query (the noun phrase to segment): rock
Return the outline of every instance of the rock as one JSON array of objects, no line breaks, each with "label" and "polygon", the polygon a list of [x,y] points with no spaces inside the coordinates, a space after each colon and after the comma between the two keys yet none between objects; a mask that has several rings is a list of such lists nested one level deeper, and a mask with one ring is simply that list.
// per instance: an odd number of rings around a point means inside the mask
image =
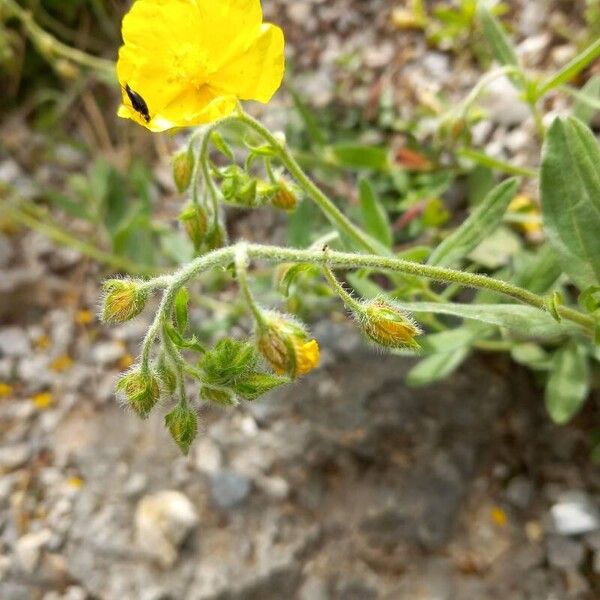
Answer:
[{"label": "rock", "polygon": [[52,537],[52,532],[48,529],[44,529],[37,532],[27,534],[18,539],[14,546],[15,557],[21,570],[28,574],[33,574],[39,564],[42,551],[44,547]]},{"label": "rock", "polygon": [[205,437],[196,444],[193,449],[193,462],[196,468],[200,471],[207,474],[212,474],[218,472],[222,467],[223,460],[222,453],[218,445],[208,438]]},{"label": "rock", "polygon": [[30,459],[32,452],[30,447],[26,444],[15,444],[15,445],[0,447],[0,468],[4,470],[12,470],[21,467]]},{"label": "rock", "polygon": [[10,569],[11,564],[11,560],[8,556],[0,554],[0,583],[4,580]]},{"label": "rock", "polygon": [[31,350],[30,343],[26,333],[22,328],[16,327],[8,327],[0,330],[0,356],[6,356],[21,357],[27,355]]},{"label": "rock", "polygon": [[487,92],[480,103],[486,108],[489,113],[489,118],[500,125],[513,126],[520,124],[530,116],[530,110],[528,106],[520,97],[519,93],[514,87],[508,78],[504,77],[493,81],[487,88]]},{"label": "rock", "polygon": [[12,260],[14,255],[14,251],[12,246],[8,240],[4,235],[0,234],[0,268],[7,267]]},{"label": "rock", "polygon": [[330,596],[328,591],[326,582],[319,578],[315,577],[309,577],[304,582],[298,593],[298,600],[329,600]]},{"label": "rock", "polygon": [[169,568],[176,562],[180,545],[198,524],[198,516],[194,507],[188,498],[178,491],[172,490],[165,490],[144,497],[138,504],[135,517],[136,540],[139,547],[152,557],[164,568]]},{"label": "rock", "polygon": [[530,480],[523,476],[519,475],[510,480],[505,493],[507,500],[516,507],[522,510],[528,509],[534,497],[534,487]]},{"label": "rock", "polygon": [[138,496],[144,492],[148,484],[148,478],[146,474],[139,472],[131,475],[125,484],[124,489],[125,494],[129,497],[134,497]]},{"label": "rock", "polygon": [[234,471],[228,470],[223,470],[211,475],[211,494],[214,501],[219,508],[226,509],[231,509],[241,504],[248,497],[250,490],[250,482],[248,478]]},{"label": "rock", "polygon": [[95,345],[92,351],[92,359],[94,363],[102,365],[109,365],[116,362],[118,360],[124,355],[126,350],[124,345],[120,342],[108,341],[110,342],[103,342]]},{"label": "rock", "polygon": [[548,561],[551,566],[565,570],[572,570],[578,567],[583,560],[585,554],[585,550],[584,546],[581,542],[567,538],[555,535],[550,535],[547,540],[546,545]]},{"label": "rock", "polygon": [[561,495],[557,502],[551,507],[550,512],[554,530],[556,533],[567,536],[570,535],[579,535],[591,532],[600,529],[600,512],[597,506],[588,494],[584,492],[572,491]]},{"label": "rock", "polygon": [[51,358],[46,354],[32,354],[22,358],[19,362],[17,373],[20,379],[27,384],[28,389],[33,392],[41,390],[51,385],[55,378],[55,374],[50,369]]}]

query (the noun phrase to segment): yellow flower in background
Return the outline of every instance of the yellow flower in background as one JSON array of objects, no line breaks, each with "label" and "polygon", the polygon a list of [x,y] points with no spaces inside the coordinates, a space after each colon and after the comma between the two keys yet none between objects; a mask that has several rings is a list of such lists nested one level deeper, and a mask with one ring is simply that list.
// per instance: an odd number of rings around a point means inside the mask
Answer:
[{"label": "yellow flower in background", "polygon": [[119,51],[117,74],[122,90],[122,103],[118,113],[122,118],[129,118],[155,132],[177,127],[200,125],[228,116],[234,111],[238,100],[255,100],[266,104],[281,85],[284,69],[284,36],[279,27],[264,22],[260,0],[137,0],[123,21],[122,30],[124,44]]}]

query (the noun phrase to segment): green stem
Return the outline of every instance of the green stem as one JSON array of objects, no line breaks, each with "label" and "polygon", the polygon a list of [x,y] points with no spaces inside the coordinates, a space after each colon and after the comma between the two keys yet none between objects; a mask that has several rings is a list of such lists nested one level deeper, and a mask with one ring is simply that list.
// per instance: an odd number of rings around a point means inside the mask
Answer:
[{"label": "green stem", "polygon": [[22,8],[13,0],[0,0],[11,14],[18,19],[23,25],[27,34],[43,56],[47,58],[51,63],[56,56],[64,58],[86,67],[90,68],[105,75],[109,81],[116,81],[114,62],[105,59],[93,56],[64,44],[48,33],[34,21],[32,14],[28,11]]},{"label": "green stem", "polygon": [[289,172],[303,190],[319,207],[334,226],[341,232],[345,234],[364,250],[374,253],[378,253],[382,250],[359,228],[350,221],[335,205],[312,181],[303,170],[287,147],[259,122],[246,113],[240,108],[237,114],[237,118],[263,137],[277,153],[278,157]]},{"label": "green stem", "polygon": [[[475,274],[442,267],[426,265],[397,258],[339,252],[331,250],[325,253],[321,250],[301,250],[263,245],[242,243],[244,252],[250,260],[263,260],[273,263],[308,263],[324,266],[353,269],[363,268],[407,274],[430,279],[435,281],[493,291],[546,312],[546,303],[543,297],[507,282],[491,278],[485,275]],[[235,260],[239,245],[223,248],[199,257],[168,278],[162,277],[159,282],[166,288],[158,311],[143,344],[142,363],[147,362],[152,344],[163,322],[171,313],[174,300],[179,289],[201,273],[219,267],[225,267]],[[592,318],[568,307],[560,306],[557,309],[561,317],[582,326],[590,336],[594,334],[595,323]]]},{"label": "green stem", "polygon": [[219,205],[219,193],[210,172],[210,158],[209,151],[210,135],[217,127],[223,123],[226,119],[224,119],[214,123],[213,125],[206,129],[202,141],[199,159],[205,183],[209,192],[213,213],[213,225],[216,227],[218,223]]},{"label": "green stem", "polygon": [[360,313],[364,310],[361,304],[353,298],[349,292],[345,290],[342,283],[338,280],[327,264],[322,267],[323,274],[333,289],[340,297],[346,306],[351,310]]},{"label": "green stem", "polygon": [[262,326],[266,325],[264,316],[254,297],[249,287],[247,273],[248,262],[247,245],[242,242],[236,245],[235,257],[236,276],[238,284],[248,307],[256,321],[257,325]]}]

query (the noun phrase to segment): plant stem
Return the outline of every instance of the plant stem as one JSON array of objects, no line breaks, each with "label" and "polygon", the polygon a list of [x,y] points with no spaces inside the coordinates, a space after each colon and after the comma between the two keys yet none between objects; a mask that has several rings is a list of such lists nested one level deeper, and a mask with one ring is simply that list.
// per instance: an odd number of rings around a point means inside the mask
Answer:
[{"label": "plant stem", "polygon": [[[483,275],[470,273],[447,268],[421,264],[397,258],[339,252],[331,250],[325,253],[321,250],[302,250],[241,242],[243,250],[248,258],[263,260],[273,263],[308,263],[317,265],[352,269],[365,268],[408,274],[441,282],[494,291],[546,312],[546,303],[543,297],[512,284]],[[168,278],[160,278],[160,285],[166,288],[156,317],[144,341],[142,359],[142,364],[147,364],[152,344],[161,327],[161,323],[169,316],[178,290],[192,279],[201,273],[217,267],[224,267],[234,261],[240,244],[220,249],[199,257]],[[593,335],[595,324],[592,318],[568,307],[560,306],[557,309],[561,317],[582,326],[588,334]]]},{"label": "plant stem", "polygon": [[236,245],[235,257],[236,276],[240,290],[244,297],[246,303],[256,321],[257,325],[262,326],[266,325],[264,316],[253,295],[249,287],[247,273],[248,262],[247,245],[242,242]]},{"label": "plant stem", "polygon": [[336,277],[328,265],[324,265],[322,268],[324,275],[334,290],[340,297],[346,306],[350,309],[360,313],[364,310],[361,304],[355,300],[349,292],[345,290],[343,285]]},{"label": "plant stem", "polygon": [[306,174],[288,149],[266,128],[259,122],[239,108],[237,118],[259,134],[271,145],[286,168],[306,194],[315,202],[334,226],[341,232],[345,234],[356,243],[362,249],[375,254],[380,253],[381,249],[359,228],[350,221],[335,205],[312,181]]}]

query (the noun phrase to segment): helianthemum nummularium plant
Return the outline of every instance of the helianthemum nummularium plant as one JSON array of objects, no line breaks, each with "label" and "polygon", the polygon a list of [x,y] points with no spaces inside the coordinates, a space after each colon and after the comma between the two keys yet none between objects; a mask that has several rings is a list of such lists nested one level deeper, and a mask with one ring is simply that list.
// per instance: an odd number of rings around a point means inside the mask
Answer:
[{"label": "helianthemum nummularium plant", "polygon": [[[309,373],[319,365],[320,349],[305,325],[291,315],[260,305],[250,287],[252,261],[287,265],[285,277],[289,282],[309,265],[318,269],[353,317],[369,341],[398,353],[413,353],[432,348],[448,352],[446,362],[455,360],[459,343],[485,349],[502,348],[508,330],[522,337],[555,339],[567,358],[559,367],[572,364],[570,347],[585,363],[597,353],[593,340],[597,330],[594,279],[596,269],[580,269],[580,286],[589,284],[584,312],[569,306],[555,288],[544,294],[513,282],[459,269],[465,257],[496,227],[520,188],[517,179],[506,180],[492,190],[461,227],[448,236],[421,263],[398,256],[390,240],[375,239],[349,220],[298,165],[281,134],[272,133],[243,110],[241,100],[268,102],[280,86],[284,68],[284,39],[280,27],[263,22],[260,0],[137,0],[123,20],[123,44],[116,69],[123,101],[118,114],[153,132],[194,126],[186,147],[173,158],[173,175],[179,192],[187,197],[182,203],[179,219],[198,256],[175,273],[146,280],[115,279],[105,282],[102,318],[108,323],[121,323],[140,314],[153,294],[161,289],[163,297],[144,341],[139,362],[119,381],[118,390],[126,403],[141,417],[147,417],[161,400],[174,400],[164,422],[183,452],[187,452],[198,431],[196,400],[189,397],[185,382],[197,380],[200,400],[227,406],[254,399]],[[294,211],[301,197],[316,204],[334,230],[308,248],[300,249],[229,241],[222,204],[251,208],[262,206]],[[210,348],[190,333],[188,287],[201,273],[220,268],[230,268],[255,327],[243,341],[226,337]],[[387,297],[384,285],[373,298],[354,298],[333,270],[387,273],[388,288],[396,290],[396,298]],[[253,138],[242,143],[245,160],[242,165],[218,129],[225,123],[235,123]],[[469,286],[495,295],[480,305],[450,302],[455,292]],[[577,144],[600,157],[588,134],[578,125],[568,125],[567,139],[576,150]],[[589,219],[596,218],[598,196],[585,196],[585,185],[596,185],[583,157],[574,153],[573,164],[583,161],[586,178],[579,197],[590,201]],[[435,314],[474,320],[479,328],[450,329]],[[437,333],[426,337],[411,314],[415,314]],[[548,142],[547,155],[556,162],[557,132]],[[445,292],[430,287],[431,281],[450,285]],[[211,159],[213,147],[222,156],[219,165]],[[512,75],[518,67],[511,65],[501,72]],[[565,247],[571,239],[554,237]],[[553,239],[554,221],[547,214]],[[581,236],[572,243],[589,243]]]}]

